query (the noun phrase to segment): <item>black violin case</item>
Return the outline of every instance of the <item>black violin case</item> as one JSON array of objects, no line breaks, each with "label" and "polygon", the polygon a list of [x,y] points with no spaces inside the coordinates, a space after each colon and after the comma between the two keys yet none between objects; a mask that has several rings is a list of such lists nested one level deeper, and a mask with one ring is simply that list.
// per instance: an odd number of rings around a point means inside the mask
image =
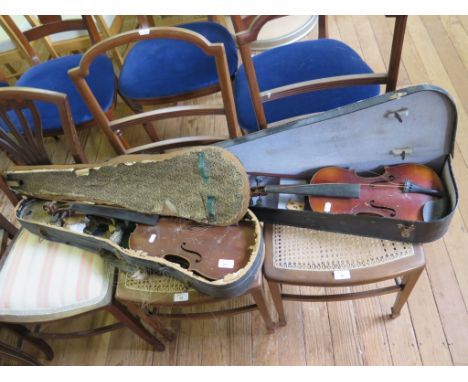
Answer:
[{"label": "black violin case", "polygon": [[259,131],[239,138],[215,144],[232,152],[241,162],[250,176],[251,186],[262,186],[270,184],[294,184],[309,183],[312,175],[319,169],[329,166],[338,166],[353,169],[359,172],[380,172],[382,167],[410,163],[424,164],[435,170],[442,180],[446,191],[445,205],[442,210],[435,208],[426,221],[408,221],[371,215],[357,215],[318,213],[311,210],[304,196],[281,194],[273,194],[252,198],[250,208],[262,222],[295,226],[385,239],[418,243],[436,240],[446,233],[458,202],[457,189],[451,166],[454,147],[457,121],[457,111],[454,102],[444,89],[428,85],[420,85],[402,89],[293,122]]}]

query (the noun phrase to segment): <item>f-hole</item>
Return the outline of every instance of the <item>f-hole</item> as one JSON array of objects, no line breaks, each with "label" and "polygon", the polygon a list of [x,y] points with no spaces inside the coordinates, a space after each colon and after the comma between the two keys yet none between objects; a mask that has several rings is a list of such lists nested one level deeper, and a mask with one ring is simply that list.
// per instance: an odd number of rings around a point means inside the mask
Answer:
[{"label": "f-hole", "polygon": [[179,264],[183,269],[188,269],[190,265],[189,261],[182,257],[175,255],[167,255],[163,258],[173,263]]},{"label": "f-hole", "polygon": [[395,209],[388,207],[384,206],[380,206],[376,204],[374,200],[372,200],[368,203],[374,208],[389,211],[390,217],[395,217],[396,215],[396,213]]}]

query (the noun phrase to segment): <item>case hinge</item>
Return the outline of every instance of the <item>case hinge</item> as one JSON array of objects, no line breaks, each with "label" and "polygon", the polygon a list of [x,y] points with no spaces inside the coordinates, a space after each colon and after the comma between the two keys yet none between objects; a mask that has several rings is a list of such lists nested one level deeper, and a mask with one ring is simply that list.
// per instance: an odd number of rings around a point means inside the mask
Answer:
[{"label": "case hinge", "polygon": [[402,237],[407,239],[411,237],[415,229],[416,228],[414,224],[398,224],[398,227],[400,231],[400,233]]}]

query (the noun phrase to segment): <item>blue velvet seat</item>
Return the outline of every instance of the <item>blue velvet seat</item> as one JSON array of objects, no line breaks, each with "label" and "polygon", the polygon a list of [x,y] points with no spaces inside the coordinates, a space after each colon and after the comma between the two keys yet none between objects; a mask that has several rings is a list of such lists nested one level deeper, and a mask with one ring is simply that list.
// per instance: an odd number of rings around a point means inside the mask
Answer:
[{"label": "blue velvet seat", "polygon": [[[371,69],[353,49],[341,42],[331,39],[320,39],[318,40],[299,42],[275,48],[259,54],[253,57],[253,61],[260,91],[266,90],[299,82],[342,75],[373,73]],[[367,85],[336,88],[306,93],[264,103],[265,114],[268,123],[271,123],[296,116],[329,110],[340,106],[378,95],[380,89],[379,85]],[[251,131],[258,129],[244,68],[242,64],[237,73],[234,86],[235,100],[240,126],[245,129]]]},{"label": "blue velvet seat", "polygon": [[[93,120],[93,116],[83,101],[75,86],[67,74],[68,70],[78,66],[82,55],[78,54],[61,57],[48,61],[42,63],[32,67],[17,81],[16,86],[23,87],[29,87],[60,92],[67,94],[73,118],[76,126]],[[115,85],[115,78],[111,60],[105,56],[101,56],[96,59],[91,66],[90,73],[87,80],[103,110],[107,110],[112,106],[114,97]],[[53,104],[40,102],[36,102],[41,118],[42,126],[45,133],[52,131],[61,129],[60,119],[57,108]]]},{"label": "blue velvet seat", "polygon": [[[125,59],[119,78],[119,89],[124,96],[130,99],[137,100],[152,99],[170,96],[178,96],[218,84],[218,77],[214,57],[207,56],[203,51],[193,44],[171,39],[151,39],[136,43]],[[182,24],[178,26],[201,34],[211,42],[219,42],[224,43],[230,74],[234,75],[237,69],[238,60],[235,42],[228,31],[221,25],[211,22],[193,22],[195,23]]]}]

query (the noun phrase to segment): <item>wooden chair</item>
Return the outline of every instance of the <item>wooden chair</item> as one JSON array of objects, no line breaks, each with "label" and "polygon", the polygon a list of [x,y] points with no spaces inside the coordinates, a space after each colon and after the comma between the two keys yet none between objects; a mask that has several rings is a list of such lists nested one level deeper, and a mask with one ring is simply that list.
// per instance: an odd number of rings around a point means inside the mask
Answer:
[{"label": "wooden chair", "polygon": [[[118,154],[127,154],[145,151],[162,151],[169,148],[199,144],[205,144],[224,139],[224,137],[202,136],[186,137],[158,142],[134,148],[130,148],[128,143],[123,136],[123,130],[134,125],[142,124],[154,142],[158,138],[150,122],[174,117],[195,116],[214,114],[226,116],[230,138],[236,137],[240,135],[234,103],[231,82],[231,75],[226,56],[226,51],[223,43],[211,43],[203,35],[188,29],[170,27],[164,28],[157,27],[126,32],[106,39],[90,48],[83,56],[79,66],[69,71],[70,76],[73,80],[88,108]],[[153,103],[156,99],[150,94],[141,97],[130,92],[130,83],[135,90],[141,87],[147,89],[146,82],[154,84],[150,88],[156,90],[158,85],[145,76],[141,77],[139,66],[131,66],[130,62],[136,64],[139,59],[149,64],[150,69],[145,69],[144,73],[150,70],[153,75],[161,76],[161,81],[170,81],[173,85],[193,83],[193,79],[200,75],[198,71],[200,67],[196,66],[196,62],[183,56],[171,57],[169,61],[162,63],[155,62],[151,50],[142,49],[148,44],[152,45],[159,41],[164,45],[168,40],[183,43],[187,46],[193,45],[196,50],[200,51],[209,58],[214,58],[216,72],[220,83],[211,87],[220,87],[224,106],[219,107],[215,105],[174,106],[145,112],[111,121],[97,100],[93,90],[89,85],[87,78],[94,61],[106,52],[119,46],[136,43],[127,56],[119,76],[119,92],[124,98],[132,103],[136,100],[140,103]],[[177,67],[181,64],[185,65],[194,64],[193,71],[184,77],[176,78],[167,76],[166,70],[170,71],[172,67]],[[157,99],[166,102],[173,102],[175,98],[165,96]],[[138,59],[132,60],[133,55],[137,55]],[[186,94],[194,95],[193,90]],[[197,95],[203,95],[197,91]]]},{"label": "wooden chair", "polygon": [[[116,299],[128,308],[130,312],[152,327],[168,340],[172,340],[174,336],[171,331],[161,324],[160,319],[171,319],[175,320],[188,319],[207,319],[228,316],[258,310],[264,321],[268,333],[272,333],[274,329],[274,324],[271,317],[263,288],[263,277],[260,269],[255,280],[244,295],[250,295],[255,303],[230,309],[206,310],[202,312],[189,312],[186,308],[196,306],[207,305],[225,301],[227,299],[216,299],[203,294],[175,279],[167,276],[152,275],[145,279],[141,280],[133,278],[130,274],[120,272],[116,293]],[[172,308],[180,308],[186,312],[178,313],[172,312]],[[160,312],[165,308],[171,308],[170,314]]]},{"label": "wooden chair", "polygon": [[[7,342],[0,341],[0,357],[5,357],[11,359],[17,360],[29,365],[41,365],[41,363],[32,355],[26,352],[22,348],[23,342],[27,342],[37,349],[43,352],[48,359],[52,359],[53,352],[49,345],[44,340],[31,337],[29,331],[25,326],[8,324],[0,322],[0,329],[4,329],[13,333],[16,337],[20,339],[19,346],[13,346]],[[9,222],[1,213],[0,216],[0,258],[1,258],[6,249],[8,240],[12,239],[16,236],[18,231],[16,227]]]},{"label": "wooden chair", "polygon": [[[55,58],[41,63],[39,55],[31,43],[35,41],[58,33],[79,30],[83,30],[88,32],[91,43],[99,42],[100,37],[92,16],[83,16],[77,19],[70,19],[62,20],[61,16],[39,16],[39,23],[30,29],[21,31],[10,16],[0,16],[0,23],[22,54],[33,65],[20,78],[15,85],[21,87],[28,87],[63,93],[67,95],[74,122],[79,127],[91,126],[94,122],[92,116],[67,74],[69,69],[77,66],[82,56],[81,54],[73,54],[60,57],[54,57],[57,55],[52,46],[47,47],[49,52],[55,52],[51,57]],[[111,115],[115,102],[115,78],[112,61],[106,55],[97,58],[92,66],[87,80],[96,97],[97,101],[107,114]],[[48,115],[39,104],[39,114],[46,116],[42,118],[43,128],[46,135],[56,135],[62,132],[60,121],[58,114]]]},{"label": "wooden chair", "polygon": [[[143,105],[158,105],[171,104],[219,92],[224,81],[219,72],[219,65],[212,56],[195,44],[187,42],[182,39],[164,39],[158,38],[138,42],[127,49],[119,78],[119,93],[125,101],[134,112],[143,112]],[[225,27],[215,22],[209,21],[197,21],[177,25],[177,27],[196,33],[207,43],[223,45],[229,75],[232,79],[237,71],[238,59],[236,45],[231,35]],[[138,16],[140,30],[144,32],[150,28],[156,26],[152,16]],[[234,133],[236,121],[234,117],[227,114],[231,137]]]},{"label": "wooden chair", "polygon": [[124,306],[114,299],[115,285],[114,286],[115,273],[114,268],[108,264],[96,253],[65,244],[45,240],[22,228],[6,253],[0,272],[0,322],[11,324],[34,324],[49,323],[104,309],[116,319],[116,323],[97,328],[66,333],[42,331],[27,332],[28,337],[47,339],[79,338],[85,336],[101,334],[126,327],[142,338],[157,351],[164,351],[164,345],[149,332]]},{"label": "wooden chair", "polygon": [[[410,244],[355,236],[280,225],[265,224],[265,254],[264,271],[279,317],[279,325],[286,325],[286,320],[282,300],[319,302],[320,301],[340,301],[374,296],[397,292],[396,300],[391,311],[392,318],[398,316],[426,265],[422,246]],[[394,285],[347,293],[318,295],[299,295],[282,292],[282,284],[331,288],[373,284],[385,280],[396,280]]]},{"label": "wooden chair", "polygon": [[[68,145],[74,159],[78,163],[86,163],[87,159],[79,140],[66,94],[38,89],[21,87],[5,87],[0,89],[0,149],[5,152],[12,162],[18,165],[42,165],[51,164],[45,148],[43,136],[44,135],[43,120],[49,118],[59,120]],[[8,195],[10,191],[2,187],[4,192]]]},{"label": "wooden chair", "polygon": [[274,48],[256,55],[252,57],[250,44],[256,40],[262,27],[269,21],[279,16],[231,16],[236,32],[236,36],[243,64],[239,69],[234,84],[235,100],[240,124],[243,129],[252,131],[265,128],[274,123],[335,108],[367,98],[378,95],[380,91],[380,84],[386,84],[386,92],[395,90],[397,80],[406,24],[407,16],[396,16],[392,46],[387,73],[373,73],[371,69],[354,50],[342,42],[327,38],[328,32],[326,16],[319,16],[319,40],[314,40],[297,42]]},{"label": "wooden chair", "polygon": [[[142,326],[138,319],[131,315],[125,307],[114,299],[116,273],[113,267],[105,262],[98,254],[72,246],[41,239],[23,228],[14,239],[0,262],[0,322],[4,325],[8,324],[10,328],[19,328],[19,324],[52,322],[103,309],[112,314],[119,322],[99,328],[71,333],[25,332],[27,338],[71,338],[99,334],[126,327],[134,332],[159,351],[164,350],[164,345]],[[4,149],[11,155],[18,142],[30,144],[30,152],[19,151],[23,154],[11,157],[29,165],[51,163],[50,159],[43,148],[39,117],[31,101],[24,101],[19,96],[8,102],[0,102],[2,108],[0,114],[5,121],[9,120],[7,105],[17,111],[27,107],[31,112],[35,130],[28,129],[28,123],[23,123],[24,130],[22,135],[12,127],[14,139],[0,129],[0,148]],[[19,199],[7,187],[2,178],[0,185],[13,203]],[[25,95],[35,94],[38,90],[20,89],[18,94]],[[22,122],[26,119],[22,113],[13,114]]]}]

